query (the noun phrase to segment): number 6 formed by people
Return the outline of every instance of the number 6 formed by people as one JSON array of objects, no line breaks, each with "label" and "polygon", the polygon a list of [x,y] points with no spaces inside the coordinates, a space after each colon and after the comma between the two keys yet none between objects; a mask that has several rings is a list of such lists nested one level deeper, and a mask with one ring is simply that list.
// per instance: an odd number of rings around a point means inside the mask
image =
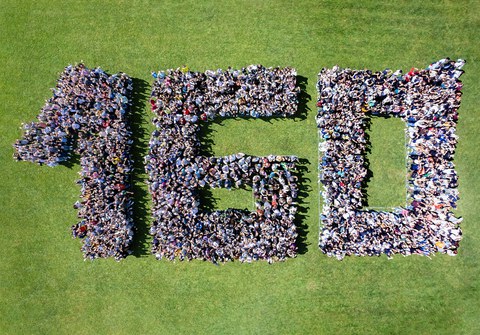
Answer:
[{"label": "number 6 formed by people", "polygon": [[[320,71],[317,87],[319,95],[317,122],[323,142],[319,145],[322,156],[320,163],[324,202],[322,216],[323,229],[320,234],[319,245],[324,253],[341,259],[347,255],[370,256],[384,253],[388,256],[397,253],[405,255],[419,254],[428,256],[436,252],[455,255],[461,238],[460,218],[456,218],[452,212],[458,199],[457,176],[453,161],[457,140],[456,129],[462,84],[459,79],[465,62],[461,60],[442,59],[423,70],[411,69],[406,75],[388,70],[380,72],[334,68]],[[363,158],[366,154],[365,125],[365,113],[376,115],[398,117],[405,121],[408,151],[409,177],[407,188],[409,203],[405,208],[397,207],[394,212],[362,210],[362,184],[367,173]]]},{"label": "number 6 formed by people", "polygon": [[77,144],[75,150],[79,153],[81,167],[79,184],[81,185],[81,200],[75,204],[81,221],[72,227],[74,237],[84,238],[82,249],[85,258],[113,257],[117,260],[126,256],[133,236],[132,203],[129,181],[132,164],[130,158],[131,132],[125,115],[129,104],[128,97],[131,90],[131,79],[123,73],[110,76],[100,68],[90,69],[81,64],[74,66],[67,66],[61,75],[53,92],[53,97],[48,100],[38,116],[38,121],[23,125],[25,132],[23,138],[15,143],[15,159],[53,166],[70,159],[75,140]]},{"label": "number 6 formed by people", "polygon": [[[185,68],[154,73],[155,80],[150,103],[156,116],[153,122],[156,128],[151,137],[149,154],[146,158],[146,170],[149,175],[149,189],[153,199],[153,213],[154,221],[150,231],[153,236],[153,252],[157,258],[188,260],[196,258],[216,262],[236,259],[249,262],[260,258],[271,262],[295,256],[297,232],[294,224],[297,190],[296,178],[294,174],[297,158],[290,156],[255,157],[239,153],[223,157],[204,157],[200,155],[200,124],[219,118],[290,116],[296,112],[298,104],[297,97],[299,90],[296,84],[296,72],[290,68],[266,68],[262,66],[250,66],[241,70],[192,72]],[[201,210],[198,189],[205,186],[230,188],[252,185],[256,207],[255,211],[232,209],[210,212]]]}]

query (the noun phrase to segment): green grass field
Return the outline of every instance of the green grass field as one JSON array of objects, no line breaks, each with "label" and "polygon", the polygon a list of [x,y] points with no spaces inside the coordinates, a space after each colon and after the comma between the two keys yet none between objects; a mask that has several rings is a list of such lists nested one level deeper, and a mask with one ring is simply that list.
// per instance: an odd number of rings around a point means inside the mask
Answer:
[{"label": "green grass field", "polygon": [[[480,182],[479,167],[480,75],[479,55],[480,1],[271,1],[267,0],[233,1],[39,1],[0,0],[0,334],[480,334]],[[463,216],[463,240],[457,256],[375,258],[348,258],[341,262],[324,256],[317,247],[319,228],[319,189],[317,183],[317,132],[315,124],[316,74],[324,67],[339,66],[373,70],[421,67],[446,56],[466,59],[463,97],[458,128],[460,139],[455,160],[460,178],[459,216]],[[254,62],[269,66],[293,66],[307,82],[304,97],[311,96],[298,118],[287,120],[230,120],[209,126],[210,151],[217,156],[240,151],[254,155],[295,154],[309,162],[305,164],[302,205],[302,253],[295,259],[270,265],[265,262],[246,264],[235,262],[216,266],[202,261],[178,262],[157,261],[148,253],[150,240],[146,233],[151,220],[141,157],[146,154],[152,116],[146,105],[152,79],[149,72],[188,64],[194,70],[245,66]],[[49,168],[12,160],[13,142],[21,136],[20,123],[34,120],[65,65],[81,61],[90,67],[100,66],[111,73],[122,71],[135,78],[133,129],[136,137],[135,217],[140,231],[135,240],[135,254],[118,263],[110,259],[84,262],[80,251],[81,241],[72,239],[69,227],[76,222],[76,211],[71,207],[81,192],[75,183],[80,166]],[[369,185],[369,206],[392,206],[404,204],[403,126],[395,120],[372,119],[370,164],[374,175]],[[251,194],[245,191],[213,190],[216,208],[237,205],[241,208],[251,206]]]}]

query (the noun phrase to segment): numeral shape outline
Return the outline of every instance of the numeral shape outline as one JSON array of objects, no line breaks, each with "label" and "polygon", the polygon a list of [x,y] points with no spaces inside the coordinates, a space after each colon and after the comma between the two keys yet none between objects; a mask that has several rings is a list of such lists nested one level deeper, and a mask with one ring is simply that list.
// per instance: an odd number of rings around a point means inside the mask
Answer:
[{"label": "numeral shape outline", "polygon": [[[318,147],[322,154],[320,179],[324,187],[321,220],[323,226],[319,238],[319,246],[325,254],[342,259],[348,255],[367,256],[400,253],[406,256],[414,253],[428,256],[436,252],[455,255],[461,238],[460,218],[456,218],[452,212],[458,199],[457,176],[452,159],[454,155],[457,139],[455,132],[462,85],[459,79],[464,60],[453,61],[443,59],[422,70],[413,69],[403,77],[400,71],[393,73],[388,70],[373,73],[368,70],[343,70],[337,67],[321,70],[317,84],[318,96],[318,105],[317,123],[322,141]],[[409,206],[396,208],[394,212],[361,210],[362,193],[361,186],[367,172],[364,162],[366,152],[365,129],[365,112],[375,115],[399,117],[406,122],[409,152],[410,174],[408,184]]]},{"label": "numeral shape outline", "polygon": [[99,68],[89,69],[82,64],[68,65],[61,74],[53,93],[53,97],[48,100],[38,116],[38,121],[24,125],[24,136],[14,144],[15,149],[14,158],[52,167],[70,160],[74,142],[77,142],[76,152],[80,155],[81,177],[78,182],[81,186],[81,200],[73,206],[78,209],[78,217],[82,220],[72,227],[73,236],[83,238],[82,250],[85,258],[97,258],[114,257],[117,261],[128,254],[133,235],[132,206],[133,202],[130,190],[130,174],[133,166],[130,157],[131,133],[126,116],[129,103],[128,98],[132,88],[130,78],[122,73],[110,76]]},{"label": "numeral shape outline", "polygon": [[[149,190],[153,197],[153,207],[154,222],[149,233],[153,234],[153,252],[158,259],[189,259],[197,258],[214,262],[238,259],[242,262],[263,259],[271,262],[295,256],[297,248],[295,242],[297,235],[294,219],[296,204],[297,187],[291,171],[295,169],[296,157],[278,156],[259,157],[247,156],[241,153],[223,157],[202,157],[199,152],[200,142],[200,123],[228,117],[265,117],[294,115],[298,106],[295,70],[287,68],[267,69],[261,66],[251,66],[241,70],[211,71],[196,73],[183,69],[171,70],[154,74],[156,78],[152,92],[152,109],[156,114],[154,121],[156,128],[150,140],[150,152],[146,159],[146,169],[149,175]],[[199,205],[198,187],[208,185],[212,187],[238,187],[246,184],[252,186],[256,205],[256,211],[229,209],[225,211],[202,212]],[[283,204],[277,204],[277,200],[285,200]]]}]

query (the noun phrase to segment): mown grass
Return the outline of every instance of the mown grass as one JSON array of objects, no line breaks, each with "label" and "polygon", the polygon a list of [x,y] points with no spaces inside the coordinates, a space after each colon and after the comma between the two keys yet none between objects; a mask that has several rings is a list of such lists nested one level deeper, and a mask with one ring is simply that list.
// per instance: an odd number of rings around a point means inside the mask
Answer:
[{"label": "mown grass", "polygon": [[[480,332],[479,205],[478,143],[479,63],[480,2],[476,1],[399,1],[395,2],[345,1],[161,1],[26,1],[4,0],[0,2],[0,269],[0,334],[7,334],[204,334],[476,334]],[[348,258],[341,262],[324,256],[317,248],[318,231],[317,138],[315,119],[316,75],[322,67],[340,66],[371,69],[420,67],[445,56],[468,59],[463,80],[465,85],[458,129],[460,140],[455,160],[460,177],[459,215],[463,216],[464,237],[457,258],[440,255],[431,259],[421,257],[369,258]],[[267,66],[294,66],[307,81],[305,93],[312,98],[303,108],[304,116],[289,120],[228,120],[212,125],[213,154],[221,155],[239,151],[254,155],[295,154],[305,160],[305,193],[302,199],[304,250],[297,258],[274,265],[230,263],[218,266],[201,262],[180,263],[158,262],[148,254],[149,199],[145,189],[141,158],[147,151],[151,115],[146,106],[152,71],[188,64],[194,70],[231,66],[239,67],[259,62]],[[77,219],[72,205],[80,193],[76,183],[79,166],[50,168],[14,162],[12,144],[21,136],[20,125],[35,118],[64,66],[82,60],[90,67],[100,66],[110,72],[123,71],[136,79],[134,127],[137,138],[135,191],[138,204],[136,215],[142,236],[136,238],[136,253],[118,264],[112,260],[82,261],[79,241],[71,239],[69,228]],[[370,187],[383,170],[397,171],[396,158],[388,158],[388,145],[376,156],[375,147],[397,130],[387,119],[377,141],[373,120],[371,166],[375,168],[383,156],[387,166],[375,172]],[[238,194],[233,191],[220,197],[230,202]]]},{"label": "mown grass", "polygon": [[393,118],[371,117],[369,127],[367,131],[368,140],[370,144],[367,152],[367,156],[369,171],[367,183],[367,199],[368,203],[366,207],[374,209],[381,208],[389,209],[393,207],[405,206],[406,196],[406,184],[407,170],[406,163],[405,122],[397,118]]}]

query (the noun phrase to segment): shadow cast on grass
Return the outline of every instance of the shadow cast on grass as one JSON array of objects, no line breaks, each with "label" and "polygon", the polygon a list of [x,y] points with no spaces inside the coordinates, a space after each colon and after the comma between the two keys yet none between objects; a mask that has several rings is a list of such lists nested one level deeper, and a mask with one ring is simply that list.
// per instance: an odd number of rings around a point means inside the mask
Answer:
[{"label": "shadow cast on grass", "polygon": [[298,196],[296,200],[297,204],[297,211],[294,222],[297,228],[298,237],[297,238],[297,250],[298,254],[304,254],[308,252],[307,236],[309,231],[306,222],[307,214],[311,208],[307,204],[306,200],[312,189],[310,185],[311,180],[304,175],[310,172],[309,168],[310,162],[306,159],[299,159],[299,164],[297,164],[297,170],[295,173],[298,179],[297,183],[298,187]]},{"label": "shadow cast on grass", "polygon": [[149,96],[150,84],[144,80],[136,78],[132,78],[133,82],[133,89],[131,99],[131,105],[129,118],[133,141],[132,148],[133,170],[131,182],[134,203],[133,210],[133,219],[135,226],[135,232],[131,248],[133,256],[138,257],[146,256],[150,254],[150,247],[148,243],[149,219],[148,221],[150,211],[148,203],[149,194],[145,184],[144,158],[148,150],[148,143],[146,131],[146,122],[144,118],[145,105]]},{"label": "shadow cast on grass", "polygon": [[[304,254],[308,252],[308,242],[307,244],[308,227],[306,223],[307,214],[310,208],[307,204],[306,200],[312,189],[310,185],[311,180],[305,177],[305,174],[310,172],[309,167],[311,163],[307,159],[299,158],[296,175],[298,179],[298,191],[297,204],[298,206],[294,221],[297,228],[298,237],[297,238],[297,250],[298,254]],[[308,104],[311,100],[311,96],[307,93],[306,89],[308,85],[308,78],[301,76],[297,76],[297,84],[300,88],[300,92],[298,98],[298,112],[297,112],[299,120],[305,120],[307,117],[310,110]]]},{"label": "shadow cast on grass", "polygon": [[369,199],[368,190],[368,185],[373,177],[373,172],[370,168],[370,162],[367,154],[371,154],[371,147],[372,149],[369,132],[371,131],[371,126],[372,120],[370,115],[366,115],[364,121],[364,136],[366,143],[364,157],[364,166],[367,171],[367,173],[361,184],[361,188],[362,200],[361,198],[363,208],[370,206],[368,200]]},{"label": "shadow cast on grass", "polygon": [[306,88],[308,85],[308,78],[301,76],[297,76],[297,84],[300,89],[300,92],[298,96],[298,109],[297,114],[294,118],[295,121],[299,121],[304,120],[307,118],[308,113],[310,109],[307,104],[311,101],[311,96],[307,93]]},{"label": "shadow cast on grass", "polygon": [[75,167],[80,165],[80,156],[76,150],[76,145],[77,147],[76,140],[73,140],[75,149],[72,152],[68,160],[60,162],[59,165],[63,166],[69,169],[73,169]]}]

